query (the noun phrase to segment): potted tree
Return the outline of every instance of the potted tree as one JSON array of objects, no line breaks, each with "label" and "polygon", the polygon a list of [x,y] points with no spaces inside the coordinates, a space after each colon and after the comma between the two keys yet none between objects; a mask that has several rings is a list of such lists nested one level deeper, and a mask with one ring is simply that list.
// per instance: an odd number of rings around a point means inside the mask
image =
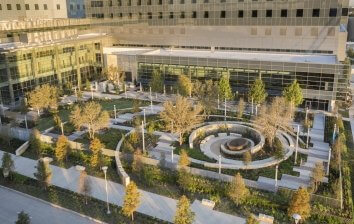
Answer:
[{"label": "potted tree", "polygon": [[10,172],[12,172],[13,171],[15,167],[14,166],[14,161],[12,159],[10,154],[6,152],[3,154],[2,161],[2,168],[3,174],[5,178],[9,176]]}]

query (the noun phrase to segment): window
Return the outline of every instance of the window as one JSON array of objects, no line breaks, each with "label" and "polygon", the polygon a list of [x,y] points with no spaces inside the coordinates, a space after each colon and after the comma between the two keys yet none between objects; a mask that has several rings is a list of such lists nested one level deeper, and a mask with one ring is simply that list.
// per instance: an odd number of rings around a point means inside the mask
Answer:
[{"label": "window", "polygon": [[169,17],[171,19],[175,18],[174,17],[174,13],[172,12],[168,13],[170,14]]},{"label": "window", "polygon": [[196,4],[196,0],[192,0],[192,4]]},{"label": "window", "polygon": [[137,3],[138,6],[142,5],[141,4],[141,0],[138,0]]},{"label": "window", "polygon": [[243,10],[239,10],[238,12],[238,16],[239,18],[243,18],[244,16],[244,11]]},{"label": "window", "polygon": [[7,10],[12,10],[12,8],[11,4],[7,4]]},{"label": "window", "polygon": [[185,18],[185,12],[182,11],[180,17],[181,18]]},{"label": "window", "polygon": [[57,10],[60,10],[60,4],[57,4]]},{"label": "window", "polygon": [[47,4],[45,4],[43,5],[44,9],[44,10],[48,10],[48,8]]},{"label": "window", "polygon": [[92,1],[91,3],[91,7],[103,7],[103,1]]},{"label": "window", "polygon": [[192,18],[197,18],[197,13],[198,12],[194,11],[192,13]]},{"label": "window", "polygon": [[258,16],[258,11],[256,10],[252,10],[252,17],[255,18]]},{"label": "window", "polygon": [[74,7],[71,3],[70,5],[70,10],[73,10],[74,8]]},{"label": "window", "polygon": [[[120,0],[118,0],[118,6],[122,6],[122,1]],[[91,3],[91,5],[92,5],[92,4]]]},{"label": "window", "polygon": [[337,9],[335,8],[331,8],[329,12],[329,17],[336,17],[337,15]]},{"label": "window", "polygon": [[287,17],[287,11],[288,13],[287,9],[282,9],[281,12],[281,17]]},{"label": "window", "polygon": [[209,3],[209,0],[204,0],[204,3]]},{"label": "window", "polygon": [[80,10],[80,6],[81,5],[77,4],[77,10]]},{"label": "window", "polygon": [[210,12],[206,11],[204,13],[204,18],[209,18],[209,13]]},{"label": "window", "polygon": [[139,19],[142,19],[142,14],[143,13],[139,12]]},{"label": "window", "polygon": [[39,5],[37,4],[35,4],[35,10],[39,10]]},{"label": "window", "polygon": [[149,12],[146,14],[148,15],[148,19],[152,19],[152,14],[153,13]]},{"label": "window", "polygon": [[348,16],[348,8],[342,8],[342,16]]},{"label": "window", "polygon": [[159,12],[159,14],[158,18],[161,19],[163,18],[163,13],[161,12]]},{"label": "window", "polygon": [[312,13],[312,17],[319,17],[320,15],[320,9],[313,9]]},{"label": "window", "polygon": [[159,5],[162,5],[162,0],[159,0]]},{"label": "window", "polygon": [[2,10],[2,5],[0,3],[0,10]]},{"label": "window", "polygon": [[296,17],[303,17],[303,9],[297,9],[296,13]]},{"label": "window", "polygon": [[220,18],[226,18],[226,11],[221,11],[220,16]]},{"label": "window", "polygon": [[147,1],[147,5],[151,5],[153,3],[151,2],[153,1],[149,0]]},{"label": "window", "polygon": [[225,0],[220,0],[220,3],[225,3],[227,1]]},{"label": "window", "polygon": [[272,10],[266,10],[266,17],[272,17]]},{"label": "window", "polygon": [[173,4],[173,0],[169,0],[169,4]]},{"label": "window", "polygon": [[21,10],[21,5],[20,4],[16,4],[16,8],[17,10]]},{"label": "window", "polygon": [[185,4],[185,0],[180,0],[180,4]]}]

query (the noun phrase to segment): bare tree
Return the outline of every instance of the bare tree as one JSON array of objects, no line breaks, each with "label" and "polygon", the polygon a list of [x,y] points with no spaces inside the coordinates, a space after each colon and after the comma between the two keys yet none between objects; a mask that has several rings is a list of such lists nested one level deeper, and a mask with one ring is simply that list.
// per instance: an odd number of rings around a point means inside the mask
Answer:
[{"label": "bare tree", "polygon": [[91,184],[90,180],[87,175],[86,171],[81,171],[80,173],[79,180],[79,184],[78,189],[79,193],[83,194],[85,198],[85,203],[87,206],[88,202],[88,196],[91,192]]},{"label": "bare tree", "polygon": [[174,103],[170,101],[166,101],[164,104],[164,110],[160,114],[161,118],[164,120],[165,124],[167,130],[179,134],[179,142],[181,146],[183,142],[183,137],[184,133],[185,133],[193,128],[193,126],[203,121],[203,119],[201,116],[197,116],[204,110],[200,104],[193,106],[191,102],[190,102],[185,98],[178,95],[176,102]]},{"label": "bare tree", "polygon": [[286,129],[291,130],[290,125],[291,121],[293,120],[293,116],[294,112],[287,101],[282,97],[277,97],[273,99],[271,104],[267,106],[263,105],[260,109],[259,116],[255,119],[255,123],[260,130],[262,131],[266,138],[268,138],[270,144],[272,145],[274,139],[279,128],[283,128]]},{"label": "bare tree", "polygon": [[107,111],[103,111],[101,106],[99,103],[93,102],[88,102],[90,103],[86,103],[83,107],[77,106],[74,109],[71,113],[70,117],[70,121],[78,130],[83,127],[87,125],[89,136],[92,140],[93,139],[95,134],[97,131],[102,129],[108,127],[109,121],[109,115]]}]

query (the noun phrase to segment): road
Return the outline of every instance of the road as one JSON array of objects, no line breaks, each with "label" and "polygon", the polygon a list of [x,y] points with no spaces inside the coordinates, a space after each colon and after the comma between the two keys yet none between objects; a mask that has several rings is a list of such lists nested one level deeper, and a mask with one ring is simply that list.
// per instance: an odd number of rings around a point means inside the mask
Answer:
[{"label": "road", "polygon": [[47,223],[56,224],[97,224],[98,222],[93,221],[86,217],[83,217],[76,213],[63,209],[54,207],[49,204],[42,201],[15,191],[4,188],[0,186],[0,224],[14,224],[17,219],[18,212],[23,210],[30,215],[32,224],[49,224]]}]

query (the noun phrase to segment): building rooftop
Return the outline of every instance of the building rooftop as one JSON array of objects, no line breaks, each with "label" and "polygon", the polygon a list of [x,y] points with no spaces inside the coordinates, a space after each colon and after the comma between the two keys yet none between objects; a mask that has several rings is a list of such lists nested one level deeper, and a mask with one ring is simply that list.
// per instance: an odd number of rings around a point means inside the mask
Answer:
[{"label": "building rooftop", "polygon": [[239,60],[275,62],[305,63],[322,64],[338,64],[336,55],[330,54],[303,54],[281,53],[264,52],[224,51],[215,50],[215,51],[208,50],[176,49],[162,49],[123,47],[109,47],[104,49],[104,54],[113,54],[131,56],[135,56],[139,55],[146,56],[155,56],[178,57],[203,58]]},{"label": "building rooftop", "polygon": [[337,64],[338,62],[336,56],[331,54],[328,55],[324,54],[295,54],[259,52],[246,52],[224,51],[196,50],[186,50],[164,49],[158,49],[141,54],[148,56],[161,56],[184,57],[206,58],[221,59],[241,60],[262,61],[287,62],[296,63],[304,63],[327,64]]},{"label": "building rooftop", "polygon": [[23,42],[0,43],[0,52],[18,50],[18,49],[27,48],[39,47],[64,43],[67,42],[79,40],[85,40],[95,38],[102,36],[104,36],[107,34],[97,33],[87,33],[89,34],[84,34],[56,40],[49,40],[39,41],[31,43]]}]

